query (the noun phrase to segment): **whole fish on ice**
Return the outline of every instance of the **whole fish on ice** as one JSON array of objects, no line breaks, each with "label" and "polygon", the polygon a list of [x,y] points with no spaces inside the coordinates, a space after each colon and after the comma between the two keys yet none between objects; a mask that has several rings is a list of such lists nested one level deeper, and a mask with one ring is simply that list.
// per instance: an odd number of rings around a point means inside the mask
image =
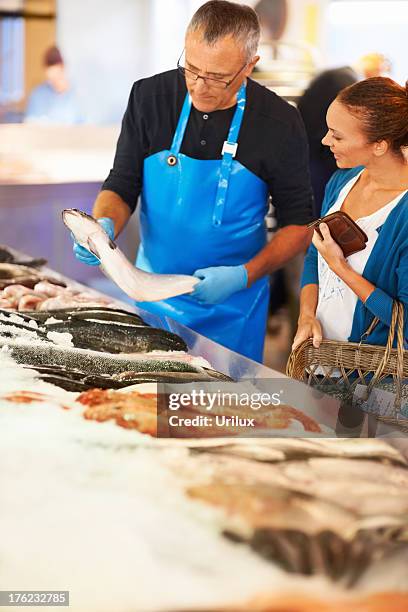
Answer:
[{"label": "whole fish on ice", "polygon": [[199,280],[193,276],[166,274],[156,274],[145,272],[134,266],[125,256],[117,246],[108,236],[94,218],[76,209],[65,209],[62,214],[64,224],[69,228],[78,244],[92,252],[100,260],[102,271],[109,277],[129,296],[137,301],[157,301],[192,292],[195,285]]}]

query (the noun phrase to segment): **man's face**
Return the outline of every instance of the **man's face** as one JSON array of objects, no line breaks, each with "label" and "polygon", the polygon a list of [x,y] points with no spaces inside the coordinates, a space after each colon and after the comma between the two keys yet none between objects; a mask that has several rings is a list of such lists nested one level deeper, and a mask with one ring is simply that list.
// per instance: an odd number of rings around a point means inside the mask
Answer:
[{"label": "man's face", "polygon": [[211,81],[205,81],[200,78],[196,81],[186,77],[186,86],[191,96],[194,107],[199,111],[208,113],[233,106],[236,102],[236,94],[246,77],[250,75],[259,57],[251,58],[249,63],[242,46],[230,36],[221,39],[211,46],[204,41],[201,32],[197,31],[187,34],[185,44],[185,68],[202,76],[229,81],[239,72],[235,79],[228,87],[223,86],[211,86]]}]

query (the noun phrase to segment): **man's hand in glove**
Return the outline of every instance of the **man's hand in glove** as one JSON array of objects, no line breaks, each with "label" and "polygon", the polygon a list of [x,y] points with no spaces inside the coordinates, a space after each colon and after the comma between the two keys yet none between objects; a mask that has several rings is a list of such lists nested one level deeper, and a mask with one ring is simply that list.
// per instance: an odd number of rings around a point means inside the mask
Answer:
[{"label": "man's hand in glove", "polygon": [[200,303],[209,304],[218,304],[223,302],[233,294],[247,287],[248,277],[247,270],[243,264],[238,266],[222,266],[199,269],[192,275],[202,280],[195,287],[194,291],[190,295]]},{"label": "man's hand in glove", "polygon": [[[94,266],[100,265],[100,260],[87,249],[79,245],[74,238],[74,245],[73,250],[76,257],[82,263],[89,265]],[[97,221],[108,235],[110,239],[114,240],[114,223],[112,219],[108,217],[104,217],[97,219]]]}]

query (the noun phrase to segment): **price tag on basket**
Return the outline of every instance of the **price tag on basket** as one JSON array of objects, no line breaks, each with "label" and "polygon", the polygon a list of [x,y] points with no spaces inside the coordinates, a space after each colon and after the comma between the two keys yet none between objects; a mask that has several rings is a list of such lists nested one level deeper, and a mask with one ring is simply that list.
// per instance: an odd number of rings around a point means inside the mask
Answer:
[{"label": "price tag on basket", "polygon": [[353,397],[353,405],[357,406],[364,411],[377,415],[385,417],[393,417],[395,414],[395,402],[396,394],[382,389],[374,388],[367,399],[367,387],[364,385],[357,385]]}]

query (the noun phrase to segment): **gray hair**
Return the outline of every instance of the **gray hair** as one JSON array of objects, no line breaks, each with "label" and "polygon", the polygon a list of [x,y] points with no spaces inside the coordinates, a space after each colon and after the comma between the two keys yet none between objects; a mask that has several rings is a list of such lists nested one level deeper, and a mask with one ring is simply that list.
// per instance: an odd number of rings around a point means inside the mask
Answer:
[{"label": "gray hair", "polygon": [[260,35],[260,27],[257,15],[253,9],[249,6],[223,0],[210,0],[200,7],[193,16],[187,28],[187,34],[201,30],[203,33],[203,40],[210,45],[214,44],[220,39],[230,35],[243,45],[247,61],[252,59],[255,55],[258,47]]}]

